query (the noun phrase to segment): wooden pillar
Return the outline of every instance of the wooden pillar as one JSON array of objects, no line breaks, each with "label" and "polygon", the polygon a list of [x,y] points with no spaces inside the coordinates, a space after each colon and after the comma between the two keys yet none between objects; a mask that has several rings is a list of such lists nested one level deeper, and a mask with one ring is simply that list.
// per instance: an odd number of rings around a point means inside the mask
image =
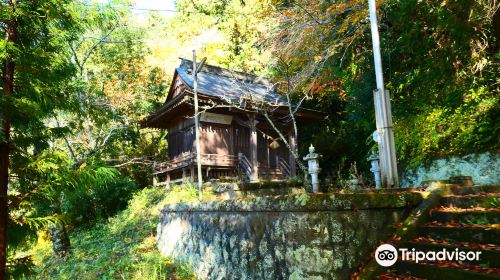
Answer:
[{"label": "wooden pillar", "polygon": [[270,162],[270,153],[269,142],[268,144],[266,139],[266,152],[267,160],[266,158],[267,168],[270,168],[271,167]]},{"label": "wooden pillar", "polygon": [[250,161],[252,168],[252,176],[251,180],[252,182],[256,182],[259,180],[258,175],[258,156],[257,143],[258,143],[256,126],[258,122],[255,118],[255,115],[251,115],[249,120],[250,126],[250,155],[251,157]]},{"label": "wooden pillar", "polygon": [[169,188],[170,188],[170,173],[167,173],[166,178],[166,187]]},{"label": "wooden pillar", "polygon": [[195,180],[195,169],[194,165],[191,165],[190,170],[190,174],[191,182],[193,182],[194,184]]},{"label": "wooden pillar", "polygon": [[182,180],[185,181],[186,177],[186,172],[187,174],[186,169],[187,168],[183,168],[182,171]]},{"label": "wooden pillar", "polygon": [[152,168],[153,178],[153,186],[157,186],[158,182],[158,178],[156,174],[155,175],[156,167],[156,162],[153,162]]},{"label": "wooden pillar", "polygon": [[[291,151],[289,154],[290,173],[290,177],[292,177],[296,176],[296,162],[295,158],[292,153]],[[289,136],[289,144],[292,150],[295,151],[296,151],[297,147],[296,139],[292,130],[290,130],[289,133],[288,138]]]}]

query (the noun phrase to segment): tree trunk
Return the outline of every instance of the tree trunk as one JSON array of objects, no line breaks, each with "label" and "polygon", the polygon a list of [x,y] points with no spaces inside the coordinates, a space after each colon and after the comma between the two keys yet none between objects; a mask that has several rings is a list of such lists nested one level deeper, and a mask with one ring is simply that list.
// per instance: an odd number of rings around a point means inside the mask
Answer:
[{"label": "tree trunk", "polygon": [[[0,145],[0,280],[5,279],[7,256],[7,235],[8,213],[7,195],[9,179],[9,166],[10,144],[10,107],[10,97],[13,93],[14,85],[14,69],[15,65],[12,56],[8,53],[6,59],[3,64],[2,75],[3,96],[6,101],[6,108],[2,108],[1,122]],[[13,43],[16,41],[16,23],[15,19],[12,19],[4,23],[6,24],[6,31],[7,41]],[[11,1],[9,5],[14,5]]]},{"label": "tree trunk", "polygon": [[50,237],[53,247],[54,253],[61,258],[65,259],[69,256],[71,248],[70,240],[63,222],[62,222],[51,225],[49,228]]},{"label": "tree trunk", "polygon": [[[304,183],[307,185],[309,183],[307,177],[308,171],[307,167],[303,164],[298,154],[298,151],[296,147],[292,148],[286,139],[283,134],[277,127],[271,119],[266,111],[264,111],[263,114],[268,122],[283,142],[289,151],[296,160],[296,162],[299,166],[299,167],[305,175]],[[296,136],[297,138],[297,133]]]}]

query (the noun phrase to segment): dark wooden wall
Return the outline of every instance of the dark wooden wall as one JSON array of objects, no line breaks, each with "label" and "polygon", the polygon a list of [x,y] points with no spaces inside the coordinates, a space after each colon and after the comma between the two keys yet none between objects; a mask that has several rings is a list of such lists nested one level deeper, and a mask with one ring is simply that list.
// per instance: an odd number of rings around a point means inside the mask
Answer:
[{"label": "dark wooden wall", "polygon": [[261,131],[257,131],[257,156],[260,168],[261,167],[268,166],[268,141],[265,136],[262,132],[262,129]]},{"label": "dark wooden wall", "polygon": [[232,128],[230,125],[226,125],[209,123],[201,123],[200,146],[202,154],[210,154],[227,155],[231,154],[232,150]]},{"label": "dark wooden wall", "polygon": [[191,118],[179,118],[179,120],[169,127],[167,137],[169,158],[172,159],[181,154],[186,152],[190,152],[194,150],[193,146],[195,137],[194,132],[194,120]]},{"label": "dark wooden wall", "polygon": [[[260,128],[258,132],[258,156],[259,166],[266,167],[275,168],[279,166],[276,160],[276,156],[283,158],[288,162],[289,153],[284,143],[279,138],[277,133],[271,128]],[[275,138],[279,144],[279,148],[275,149],[270,148],[270,145],[273,141]]]},{"label": "dark wooden wall", "polygon": [[233,139],[234,155],[239,155],[237,154],[242,153],[248,158],[250,158],[250,129],[247,127],[242,126],[234,122],[233,123],[232,125],[233,129]]},{"label": "dark wooden wall", "polygon": [[[251,155],[250,146],[250,129],[233,121],[231,125],[218,124],[201,122],[200,145],[202,154],[232,155],[237,156],[240,152],[250,159]],[[194,120],[191,118],[180,118],[169,128],[167,137],[168,143],[169,158],[173,159],[183,153],[195,151],[194,144],[195,137],[194,130]],[[284,143],[279,139],[277,140],[280,147],[272,150],[269,146],[278,135],[270,128],[260,127],[257,132],[257,142],[258,146],[257,151],[259,166],[274,168],[278,167],[277,156],[288,161],[289,157],[289,153]]]}]

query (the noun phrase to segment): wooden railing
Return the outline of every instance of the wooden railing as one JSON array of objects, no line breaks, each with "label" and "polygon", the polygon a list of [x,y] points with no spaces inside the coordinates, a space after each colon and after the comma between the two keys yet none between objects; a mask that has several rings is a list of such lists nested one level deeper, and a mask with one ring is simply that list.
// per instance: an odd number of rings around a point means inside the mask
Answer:
[{"label": "wooden railing", "polygon": [[278,157],[278,164],[279,168],[284,176],[289,177],[291,176],[291,170],[290,166],[286,160],[280,157]]},{"label": "wooden railing", "polygon": [[250,162],[246,156],[242,153],[239,153],[238,155],[239,167],[243,174],[247,176],[248,180],[252,178],[252,167]]},{"label": "wooden railing", "polygon": [[[154,174],[157,174],[166,172],[191,165],[197,163],[196,153],[191,152],[187,152],[181,154],[173,159],[159,164],[155,165],[155,169]],[[201,165],[212,166],[218,166],[229,167],[237,165],[238,157],[231,155],[207,154],[201,154]]]},{"label": "wooden railing", "polygon": [[193,163],[195,158],[195,154],[190,152],[185,152],[187,153],[183,153],[171,160],[157,164],[154,169],[154,174],[158,174],[172,170],[188,166],[192,163]]},{"label": "wooden railing", "polygon": [[[250,179],[252,178],[252,166],[248,158],[243,153],[239,153],[238,156],[230,155],[208,154],[201,154],[201,164],[205,166],[232,167],[237,167],[241,171],[243,175]],[[154,174],[159,174],[181,168],[196,164],[196,153],[186,152],[171,160],[155,165],[154,170]],[[289,163],[283,158],[277,157],[278,168],[285,177],[290,177],[291,171]]]},{"label": "wooden railing", "polygon": [[[238,159],[238,157],[231,155],[208,154],[202,154],[201,157],[201,161],[202,165],[206,165],[225,166],[236,166],[236,162]],[[196,161],[196,156],[195,158],[195,163]]]}]

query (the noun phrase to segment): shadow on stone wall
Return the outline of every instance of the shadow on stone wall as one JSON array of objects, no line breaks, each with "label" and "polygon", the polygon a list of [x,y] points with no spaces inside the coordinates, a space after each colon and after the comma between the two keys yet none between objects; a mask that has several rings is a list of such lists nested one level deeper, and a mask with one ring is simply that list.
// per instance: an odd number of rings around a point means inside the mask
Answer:
[{"label": "shadow on stone wall", "polygon": [[[163,210],[158,228],[158,247],[163,254],[179,261],[188,263],[200,279],[347,279],[369,255],[380,239],[384,239],[394,230],[391,226],[400,221],[406,216],[409,210],[422,200],[417,193],[387,194],[317,195],[304,202],[303,196],[280,198],[259,199],[252,201],[218,202],[176,205],[168,206]],[[320,210],[317,205],[324,205]]]},{"label": "shadow on stone wall", "polygon": [[422,186],[425,180],[445,180],[452,176],[464,175],[473,177],[475,183],[481,185],[490,185],[500,183],[500,153],[490,152],[479,154],[473,154],[459,157],[457,156],[435,160],[426,165],[424,165],[411,169],[405,171],[401,180],[401,186],[403,187]]}]

